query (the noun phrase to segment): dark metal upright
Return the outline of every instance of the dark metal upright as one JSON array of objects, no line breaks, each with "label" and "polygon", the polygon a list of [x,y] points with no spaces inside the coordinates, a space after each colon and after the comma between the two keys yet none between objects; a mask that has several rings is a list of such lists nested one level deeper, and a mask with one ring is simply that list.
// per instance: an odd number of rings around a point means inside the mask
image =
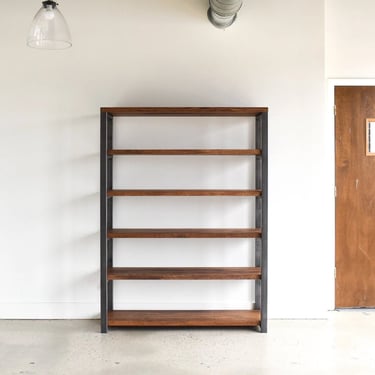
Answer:
[{"label": "dark metal upright", "polygon": [[106,112],[101,112],[100,142],[101,153],[100,160],[100,240],[101,256],[100,260],[101,278],[101,332],[106,333],[108,329],[108,310],[113,310],[113,281],[108,281],[107,273],[108,267],[111,267],[113,262],[113,240],[107,238],[107,231],[112,228],[112,216],[113,198],[107,198],[107,191],[112,188],[113,172],[113,158],[108,155],[108,150],[112,148],[113,130],[113,119],[112,115]]},{"label": "dark metal upright", "polygon": [[261,150],[261,155],[256,157],[256,188],[262,190],[262,195],[256,198],[256,228],[262,228],[262,238],[256,239],[255,260],[256,266],[261,268],[262,279],[256,281],[255,292],[256,308],[261,310],[261,316],[260,331],[266,333],[267,331],[267,306],[268,292],[267,288],[268,268],[268,186],[268,113],[264,112],[256,116],[256,148]]}]

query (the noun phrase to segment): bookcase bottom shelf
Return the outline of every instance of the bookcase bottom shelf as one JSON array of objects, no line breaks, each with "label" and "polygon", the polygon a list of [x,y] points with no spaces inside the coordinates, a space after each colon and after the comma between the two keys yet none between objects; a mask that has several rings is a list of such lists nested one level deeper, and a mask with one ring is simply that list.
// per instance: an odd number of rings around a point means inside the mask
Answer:
[{"label": "bookcase bottom shelf", "polygon": [[261,315],[260,310],[115,310],[108,312],[108,326],[113,327],[157,327],[161,326],[178,327],[207,327],[211,326],[236,327],[252,327],[260,325]]}]

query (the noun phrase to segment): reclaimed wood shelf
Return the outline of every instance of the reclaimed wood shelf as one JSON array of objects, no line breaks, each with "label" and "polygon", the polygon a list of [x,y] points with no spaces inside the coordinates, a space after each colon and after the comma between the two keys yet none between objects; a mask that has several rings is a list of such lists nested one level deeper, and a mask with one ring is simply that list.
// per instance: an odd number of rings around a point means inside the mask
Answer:
[{"label": "reclaimed wood shelf", "polygon": [[110,149],[106,152],[109,156],[122,155],[176,155],[174,156],[183,155],[192,155],[205,156],[203,155],[212,156],[256,156],[261,155],[261,149]]},{"label": "reclaimed wood shelf", "polygon": [[108,269],[108,280],[255,280],[261,278],[261,267],[141,267],[113,267]]},{"label": "reclaimed wood shelf", "polygon": [[259,238],[262,236],[262,232],[260,228],[214,228],[160,228],[119,228],[115,229],[108,230],[108,238],[112,239],[115,238]]},{"label": "reclaimed wood shelf", "polygon": [[159,327],[163,326],[176,327],[202,327],[206,326],[239,327],[247,327],[259,326],[261,319],[261,314],[259,310],[152,310],[114,310],[108,312],[108,325],[112,327],[137,327],[141,326],[148,327]]},{"label": "reclaimed wood shelf", "polygon": [[114,189],[107,191],[107,197],[131,196],[233,196],[254,197],[261,196],[261,189],[254,190],[226,189],[187,189],[183,190],[173,189]]},{"label": "reclaimed wood shelf", "polygon": [[[109,327],[155,327],[159,326],[182,327],[206,326],[237,327],[258,327],[261,332],[267,332],[267,245],[268,147],[268,109],[264,107],[101,107],[101,148],[100,157],[101,173],[100,205],[101,219],[100,233],[101,275],[101,332],[106,333]],[[248,156],[256,158],[254,165],[255,173],[254,189],[113,189],[113,167],[114,157],[127,155],[184,156]],[[255,117],[255,148],[222,148],[144,149],[135,147],[126,149],[113,148],[113,137],[114,117],[132,117],[130,116],[151,117],[223,117]],[[114,197],[208,197],[255,197],[255,228],[113,228],[113,213]],[[255,308],[250,310],[114,310],[113,283],[119,280],[185,280],[248,280],[255,283]],[[163,238],[246,238],[255,239],[255,261],[252,267],[117,267],[113,265],[113,241],[124,238],[156,239]]]},{"label": "reclaimed wood shelf", "polygon": [[100,112],[112,116],[116,116],[120,117],[125,116],[137,116],[141,117],[150,116],[155,117],[159,116],[166,117],[179,117],[183,116],[194,117],[194,116],[201,117],[207,116],[214,117],[221,117],[223,116],[234,117],[238,116],[243,117],[252,117],[261,115],[268,112],[268,108],[264,107],[103,107]]}]

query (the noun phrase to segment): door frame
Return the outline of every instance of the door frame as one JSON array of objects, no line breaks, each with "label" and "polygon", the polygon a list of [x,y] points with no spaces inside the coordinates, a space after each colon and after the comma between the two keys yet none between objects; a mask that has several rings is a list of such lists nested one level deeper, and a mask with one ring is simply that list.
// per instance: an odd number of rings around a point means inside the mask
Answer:
[{"label": "door frame", "polygon": [[[327,125],[326,139],[331,144],[329,156],[329,162],[333,177],[330,182],[332,186],[333,193],[335,189],[335,178],[336,180],[335,172],[335,115],[334,111],[335,95],[334,96],[336,86],[375,86],[375,79],[371,78],[335,78],[333,79],[328,79],[327,81],[328,91],[326,116],[327,114]],[[335,215],[335,208],[336,204],[335,199],[335,194],[332,194],[333,201],[331,207],[333,207],[332,213],[333,219],[333,231],[332,235],[333,239],[331,249],[330,260],[333,270],[332,275],[331,286],[328,299],[329,310],[335,310],[335,261],[336,251],[335,232],[336,228]]]}]

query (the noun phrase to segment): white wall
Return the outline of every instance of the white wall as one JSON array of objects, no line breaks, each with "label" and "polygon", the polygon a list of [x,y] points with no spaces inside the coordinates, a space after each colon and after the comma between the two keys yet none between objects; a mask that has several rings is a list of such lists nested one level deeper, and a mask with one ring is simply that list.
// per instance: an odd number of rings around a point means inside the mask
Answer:
[{"label": "white wall", "polygon": [[[39,6],[38,2],[22,0],[1,5],[0,28],[2,54],[0,76],[1,149],[0,168],[2,175],[1,193],[0,318],[89,317],[99,316],[99,106],[266,106],[270,107],[269,172],[269,317],[321,317],[329,307],[330,285],[332,277],[332,216],[331,171],[324,161],[330,147],[325,138],[324,111],[324,0],[252,0],[245,3],[235,24],[225,31],[215,29],[206,19],[207,1],[142,0],[134,1],[65,0],[60,6],[70,25],[74,41],[73,49],[63,51],[37,51],[25,47],[25,38],[31,18]],[[182,284],[190,306],[242,306],[248,289],[243,283],[219,284],[220,290],[202,283]],[[142,284],[143,298],[131,284],[123,288],[127,296],[121,300],[129,307],[146,307],[169,306],[176,300],[176,308],[181,307],[181,284]],[[228,245],[223,245],[224,261],[217,257],[205,258],[195,249],[190,245],[178,245],[189,265],[204,262],[230,266],[248,258],[243,242],[236,243],[236,256],[231,255]],[[131,245],[144,247],[142,255],[151,264],[175,264],[181,261],[175,254],[176,249],[165,241],[152,245],[132,241]],[[227,200],[222,207],[217,200],[202,205],[211,213],[200,224],[209,226],[218,224],[217,216],[222,208],[226,214],[224,225],[245,217],[246,203],[237,204],[234,217]],[[190,209],[185,222],[195,222],[198,214],[185,201],[177,203],[183,209]],[[214,244],[197,244],[202,250],[214,255]],[[239,178],[247,168],[246,161],[240,161],[237,172]],[[146,210],[144,217],[137,217],[138,224],[149,224]],[[186,161],[188,168],[200,167],[200,161]],[[215,185],[215,172],[210,171],[207,183]],[[230,141],[236,142],[237,132],[226,135]],[[154,186],[159,186],[166,181],[155,179]],[[164,140],[156,139],[155,147],[160,146]],[[195,146],[196,135],[192,134],[190,140]],[[160,161],[155,160],[153,166],[160,168]],[[147,246],[153,252],[151,256],[145,250]],[[200,293],[204,285],[209,292]],[[228,185],[233,181],[223,178]]]},{"label": "white wall", "polygon": [[373,17],[375,13],[375,3],[370,0],[358,0],[354,2],[350,0],[326,0],[326,60],[327,64],[326,71],[327,77],[332,78],[369,78],[375,76],[375,50],[374,45],[375,25]]}]

